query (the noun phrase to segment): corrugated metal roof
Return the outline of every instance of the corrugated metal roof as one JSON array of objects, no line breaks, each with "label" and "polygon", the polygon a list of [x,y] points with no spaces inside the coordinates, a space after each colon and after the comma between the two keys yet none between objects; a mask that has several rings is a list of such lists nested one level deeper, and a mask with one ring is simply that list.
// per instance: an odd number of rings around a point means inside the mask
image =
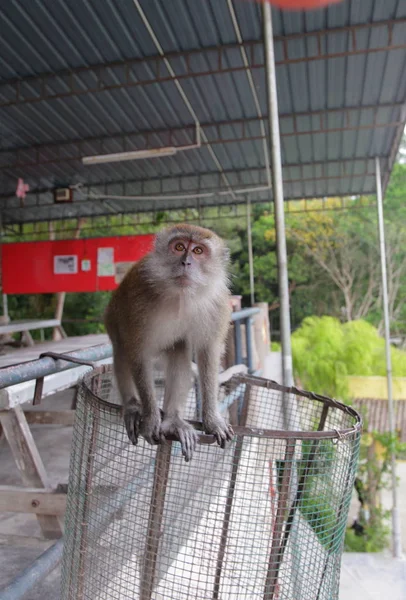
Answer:
[{"label": "corrugated metal roof", "polygon": [[[268,137],[263,38],[260,5],[248,0],[236,0],[232,3],[258,98],[259,116],[227,0],[143,0],[139,3],[153,32],[147,28],[135,0],[13,0],[0,5],[2,32],[0,43],[0,195],[4,223],[148,209],[246,202],[247,194],[229,192],[268,184],[260,115],[265,118],[265,133]],[[373,156],[380,156],[386,183],[406,117],[406,2],[402,0],[348,0],[325,9],[306,13],[273,11],[285,198],[296,198],[369,193],[375,191]],[[171,145],[188,145],[195,141],[194,119],[158,50],[156,40],[168,60],[204,132],[202,147],[169,157],[83,167],[81,156]],[[56,186],[82,184],[82,193],[75,193],[75,202],[70,206],[53,205],[51,190]],[[32,190],[22,207],[14,195],[18,177],[23,177]],[[95,199],[96,194],[107,196],[160,196],[157,200]],[[271,199],[271,190],[249,193],[252,202]]]}]

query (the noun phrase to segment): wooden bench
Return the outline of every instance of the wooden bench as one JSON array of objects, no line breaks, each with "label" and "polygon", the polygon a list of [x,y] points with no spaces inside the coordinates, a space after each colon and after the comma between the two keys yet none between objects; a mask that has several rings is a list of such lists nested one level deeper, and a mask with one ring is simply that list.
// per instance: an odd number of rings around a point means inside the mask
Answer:
[{"label": "wooden bench", "polygon": [[[74,410],[39,410],[34,407],[27,407],[26,403],[31,403],[34,395],[35,379],[0,389],[0,424],[15,461],[25,489],[17,486],[0,485],[0,512],[30,512],[36,515],[44,537],[51,539],[62,537],[62,518],[66,501],[66,490],[62,492],[60,484],[56,489],[52,487],[29,426],[31,424],[46,424],[73,425]],[[86,373],[93,369],[89,366],[79,366],[68,370],[45,376],[42,392],[42,397],[55,394],[56,392],[74,387]],[[112,357],[94,362],[95,366],[111,363]]]},{"label": "wooden bench", "polygon": [[0,335],[5,335],[7,334],[18,333],[22,334],[20,340],[29,346],[34,346],[34,341],[29,331],[48,328],[54,328],[58,330],[63,338],[65,338],[66,334],[59,319],[31,320],[27,319],[23,320],[12,321],[6,324],[0,324]]}]

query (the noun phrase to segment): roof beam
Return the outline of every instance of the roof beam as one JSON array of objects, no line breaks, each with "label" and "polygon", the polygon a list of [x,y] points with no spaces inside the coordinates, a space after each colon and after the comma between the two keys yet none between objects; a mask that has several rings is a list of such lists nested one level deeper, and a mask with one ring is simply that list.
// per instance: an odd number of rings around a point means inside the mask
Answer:
[{"label": "roof beam", "polygon": [[[81,95],[156,84],[185,79],[264,68],[263,43],[256,41],[249,41],[242,44],[247,54],[249,64],[245,65],[239,53],[231,67],[227,54],[232,50],[241,48],[240,44],[230,44],[183,52],[102,64],[95,66],[78,68],[5,81],[0,86],[0,107],[32,103]],[[388,20],[350,26],[276,37],[274,42],[277,48],[279,42],[282,58],[276,61],[276,65],[285,65],[402,49],[406,48],[406,43],[392,44],[393,25],[406,24],[406,18],[394,20]],[[370,47],[358,47],[357,32],[382,27],[386,29],[386,40],[383,44]],[[341,33],[349,35],[349,50],[341,52],[326,52],[325,36]],[[299,57],[291,55],[289,42],[300,39],[315,39],[314,50],[308,50],[311,54]],[[170,74],[165,64],[165,60],[170,61],[176,77]]]},{"label": "roof beam", "polygon": [[[83,195],[100,194],[104,196],[154,196],[192,194],[203,192],[210,192],[214,194],[227,191],[219,171],[197,174],[193,173],[169,177],[164,177],[152,179],[110,180],[105,182],[86,184],[81,188]],[[292,163],[283,165],[285,184],[294,183],[363,177],[374,174],[374,158],[355,158],[342,160],[330,160],[311,163]],[[267,185],[267,180],[265,166],[252,168],[239,170],[224,170],[225,175],[230,179],[230,185],[235,189]],[[26,207],[31,209],[35,206],[49,205],[49,198],[40,197],[52,193],[54,186],[33,189],[29,194],[30,204]],[[16,199],[14,192],[0,195],[2,209],[15,207]],[[285,170],[295,168],[300,171],[299,176],[288,176]],[[383,161],[387,160],[387,156],[381,156]],[[97,198],[88,201],[98,201]],[[31,202],[35,196],[35,203]],[[68,206],[73,206],[77,201]],[[115,189],[111,191],[113,185]]]},{"label": "roof beam", "polygon": [[[53,220],[70,221],[80,218],[87,218],[91,219],[103,216],[113,215],[112,207],[101,201],[96,204],[89,202],[80,202],[65,206],[48,204],[46,216],[37,208],[31,210],[27,207],[12,207],[2,211],[4,227],[14,225],[20,226],[24,223],[39,223],[48,222]],[[158,203],[145,202],[141,203],[128,201],[114,201],[114,214],[125,214],[152,213],[156,211],[167,211],[175,209],[188,209],[193,208],[229,206],[246,203],[246,195],[240,194],[234,200],[229,196],[215,196],[207,200],[191,198],[181,202],[168,201],[164,199]],[[350,194],[338,186],[334,192],[328,186],[328,181],[321,189],[320,184],[316,188],[298,191],[292,190],[287,186],[287,196],[286,201],[293,200],[313,200],[327,195],[334,196],[347,196]],[[359,192],[351,192],[364,195],[375,192],[373,175],[369,176],[371,183],[369,189],[364,182],[359,188]],[[265,192],[256,195],[250,194],[251,202],[269,202],[273,197],[270,189],[269,196],[264,197]],[[16,234],[22,235],[21,228]]]},{"label": "roof beam", "polygon": [[[99,154],[112,152],[112,144],[116,145],[117,152],[156,147],[161,145],[180,146],[193,142],[195,135],[195,125],[176,128],[128,132],[120,134],[99,136],[53,143],[0,150],[0,171],[16,168],[31,167],[76,161],[89,154],[89,146],[94,146],[94,153]],[[365,106],[302,112],[280,115],[281,124],[288,121],[292,129],[281,134],[282,138],[316,134],[326,134],[384,128],[398,127],[404,123],[399,120],[378,123],[376,118],[378,109],[402,109],[403,103],[371,105]],[[207,142],[202,142],[202,146],[260,140],[264,139],[259,126],[262,121],[266,122],[266,118],[260,119],[256,117],[216,122],[201,123],[201,129],[206,130]],[[304,117],[317,117],[318,127],[302,128],[298,127],[298,120]],[[339,127],[329,127],[325,121],[331,115],[341,118],[346,125]],[[361,112],[371,112],[370,122],[354,125]],[[247,131],[251,127],[255,133]],[[234,132],[230,132],[230,128],[234,128]]]}]

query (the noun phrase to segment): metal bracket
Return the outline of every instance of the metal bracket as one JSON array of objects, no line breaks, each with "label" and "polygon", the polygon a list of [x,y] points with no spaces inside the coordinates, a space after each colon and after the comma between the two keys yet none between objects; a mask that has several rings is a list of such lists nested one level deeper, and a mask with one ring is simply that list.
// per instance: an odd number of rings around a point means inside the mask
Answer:
[{"label": "metal bracket", "polygon": [[[82,366],[89,366],[95,369],[95,363],[92,361],[88,361],[81,359],[65,354],[53,352],[47,352],[40,354],[39,359],[47,357],[52,358],[55,360],[65,360],[65,361],[78,364]],[[44,375],[43,377],[37,378],[36,381],[33,400],[33,405],[39,405],[41,401],[42,397],[44,382]]]}]

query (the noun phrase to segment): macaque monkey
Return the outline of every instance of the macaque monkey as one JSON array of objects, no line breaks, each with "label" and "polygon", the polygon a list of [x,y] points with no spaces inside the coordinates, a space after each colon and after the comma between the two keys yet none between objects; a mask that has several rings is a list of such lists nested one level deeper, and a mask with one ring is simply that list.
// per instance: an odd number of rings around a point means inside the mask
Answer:
[{"label": "macaque monkey", "polygon": [[[228,264],[228,251],[222,239],[209,230],[196,226],[182,224],[164,229],[157,234],[153,250],[130,269],[119,286],[113,293],[105,315],[105,324],[113,346],[114,370],[123,405],[124,421],[128,435],[133,444],[137,444],[139,433],[151,444],[159,443],[168,434],[174,434],[180,440],[183,456],[187,462],[191,459],[197,443],[197,434],[193,427],[181,417],[191,383],[191,370],[192,352],[197,359],[202,397],[203,426],[206,433],[212,434],[223,449],[227,441],[232,439],[233,431],[220,414],[217,404],[220,359],[230,320],[230,309],[227,268]],[[165,390],[162,416],[155,397],[153,373],[153,361],[161,356],[165,363]]]}]

